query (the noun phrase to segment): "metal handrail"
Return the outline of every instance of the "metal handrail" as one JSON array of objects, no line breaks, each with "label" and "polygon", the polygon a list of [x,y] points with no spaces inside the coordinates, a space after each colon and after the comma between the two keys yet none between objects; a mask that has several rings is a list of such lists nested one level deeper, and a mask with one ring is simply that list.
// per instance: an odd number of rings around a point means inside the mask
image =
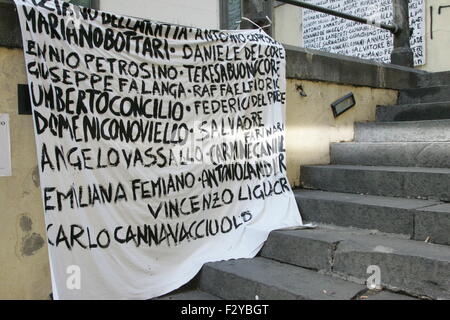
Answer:
[{"label": "metal handrail", "polygon": [[400,29],[398,25],[394,23],[395,24],[387,24],[378,22],[374,20],[360,17],[340,12],[330,9],[311,4],[302,1],[294,0],[277,0],[280,2],[297,6],[316,11],[335,16],[345,19],[364,24],[371,25],[387,30],[394,34],[399,33]]}]

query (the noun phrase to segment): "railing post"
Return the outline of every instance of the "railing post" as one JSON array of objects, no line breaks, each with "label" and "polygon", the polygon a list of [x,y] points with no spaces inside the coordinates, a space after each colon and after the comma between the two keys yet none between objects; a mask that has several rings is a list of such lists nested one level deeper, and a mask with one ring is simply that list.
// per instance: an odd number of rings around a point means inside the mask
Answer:
[{"label": "railing post", "polygon": [[409,67],[414,67],[414,57],[413,52],[410,46],[410,38],[409,15],[409,0],[393,0],[393,9],[394,23],[398,26],[399,30],[394,36],[394,48],[391,54],[391,63],[394,64]]}]

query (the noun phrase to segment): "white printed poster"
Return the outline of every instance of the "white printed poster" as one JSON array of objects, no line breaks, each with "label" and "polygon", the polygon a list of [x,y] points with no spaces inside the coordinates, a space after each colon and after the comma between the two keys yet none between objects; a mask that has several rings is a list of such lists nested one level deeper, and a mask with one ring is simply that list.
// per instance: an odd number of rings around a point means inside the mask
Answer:
[{"label": "white printed poster", "polygon": [[9,114],[0,114],[0,177],[5,176],[11,176],[12,172],[11,167],[11,152],[10,139],[10,135]]},{"label": "white printed poster", "polygon": [[178,26],[116,15],[56,1],[16,0],[20,20],[34,123],[54,295],[55,299],[147,299],[168,293],[191,280],[206,262],[255,257],[271,230],[302,225],[302,221],[286,175],[285,126],[285,52],[282,46],[260,30],[219,31]]},{"label": "white printed poster", "polygon": [[[372,25],[366,25],[315,11],[303,9],[303,46],[307,48],[366,59],[374,60],[379,62],[390,63],[391,59],[390,55],[393,49],[393,36],[390,31],[384,30]],[[306,0],[306,2],[360,17],[369,18],[373,21],[389,24],[393,24],[393,13],[392,0]],[[414,64],[417,66],[426,64],[425,49],[425,0],[409,0],[410,26],[413,30],[410,44],[414,54]]]}]

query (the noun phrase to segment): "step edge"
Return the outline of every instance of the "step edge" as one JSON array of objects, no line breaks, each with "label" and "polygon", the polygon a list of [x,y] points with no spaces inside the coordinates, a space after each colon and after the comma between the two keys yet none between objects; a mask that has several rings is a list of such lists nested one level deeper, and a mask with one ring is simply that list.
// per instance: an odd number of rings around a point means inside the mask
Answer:
[{"label": "step edge", "polygon": [[378,172],[395,172],[418,173],[441,174],[450,174],[450,168],[445,168],[423,167],[416,167],[394,166],[378,166],[356,165],[334,164],[329,164],[325,165],[301,165],[300,168],[315,169],[321,170],[322,169],[327,169],[331,170],[335,169],[340,170],[356,170],[365,171],[363,170]]}]

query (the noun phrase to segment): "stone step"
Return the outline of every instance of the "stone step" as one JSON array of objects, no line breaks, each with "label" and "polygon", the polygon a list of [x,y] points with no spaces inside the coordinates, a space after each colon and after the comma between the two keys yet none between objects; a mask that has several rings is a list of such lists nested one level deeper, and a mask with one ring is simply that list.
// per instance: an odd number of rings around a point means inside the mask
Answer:
[{"label": "stone step", "polygon": [[445,85],[449,83],[450,83],[450,71],[443,71],[441,72],[428,72],[420,74],[417,78],[417,86],[420,87],[432,87]]},{"label": "stone step", "polygon": [[303,188],[337,192],[375,195],[384,196],[410,198],[417,198],[446,201],[450,201],[450,169],[444,168],[383,167],[346,165],[322,165],[318,166],[302,166],[300,171],[302,184]]},{"label": "stone step", "polygon": [[382,301],[391,300],[420,300],[418,299],[413,297],[395,293],[385,290],[377,291],[379,290],[370,290],[367,292],[365,292],[360,295],[356,300],[384,300]]},{"label": "stone step", "polygon": [[178,292],[171,293],[155,299],[153,300],[221,300],[221,299],[215,296],[200,290],[196,289],[191,289],[186,291]]},{"label": "stone step", "polygon": [[404,89],[400,91],[398,101],[399,104],[417,103],[438,102],[446,101],[450,101],[450,86],[437,86],[433,87],[429,87],[413,89]]},{"label": "stone step", "polygon": [[414,121],[429,120],[450,119],[450,101],[446,101],[444,102],[437,102],[414,104],[410,104],[390,106],[377,106],[376,111],[376,117],[377,121],[381,122],[398,121]]},{"label": "stone step", "polygon": [[271,233],[262,250],[261,255],[266,258],[297,266],[316,270],[323,274],[329,274],[351,280],[356,282],[365,283],[369,276],[367,272],[369,266],[379,267],[381,285],[391,290],[400,291],[419,297],[426,297],[436,299],[450,299],[450,247],[411,240],[397,238],[386,235],[375,235],[363,230],[318,227],[317,229],[309,230],[275,231]]},{"label": "stone step", "polygon": [[404,235],[408,238],[419,240],[427,240],[433,243],[445,245],[450,245],[450,204],[443,203],[436,201],[398,198],[319,191],[305,190],[293,190],[304,221],[346,227],[351,227],[388,233]]},{"label": "stone step", "polygon": [[359,293],[367,287],[362,285],[318,273],[314,271],[260,257],[250,259],[243,259],[224,261],[205,264],[202,269],[199,276],[199,289],[224,299],[235,300],[301,300],[305,299],[320,300],[349,300],[357,297]]},{"label": "stone step", "polygon": [[355,123],[355,141],[360,142],[450,142],[450,120],[428,120],[426,121],[410,121],[388,122],[379,122]]},{"label": "stone step", "polygon": [[392,166],[415,167],[444,168],[450,168],[450,142],[350,142],[348,143],[331,143],[330,148],[331,164],[359,165],[372,166]]},{"label": "stone step", "polygon": [[416,209],[415,222],[414,234],[413,238],[419,240],[428,240],[434,243],[450,245],[450,203],[445,203],[439,204],[433,206]]}]

